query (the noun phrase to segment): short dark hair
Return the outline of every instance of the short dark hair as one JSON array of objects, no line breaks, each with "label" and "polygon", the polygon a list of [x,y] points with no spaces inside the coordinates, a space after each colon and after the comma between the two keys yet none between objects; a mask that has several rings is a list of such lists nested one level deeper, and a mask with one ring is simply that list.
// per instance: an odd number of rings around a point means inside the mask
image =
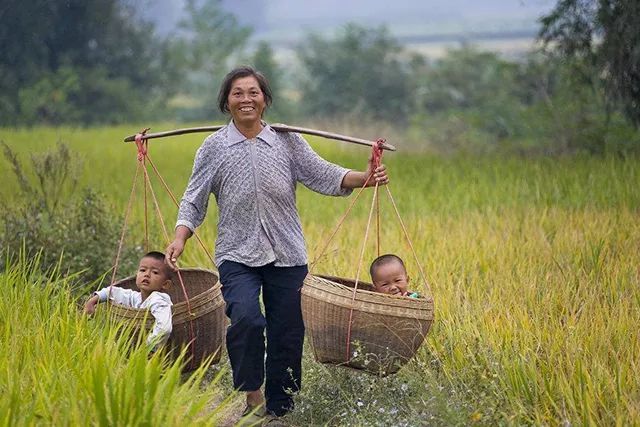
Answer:
[{"label": "short dark hair", "polygon": [[265,103],[268,108],[272,102],[272,92],[268,81],[262,73],[249,66],[241,66],[232,70],[225,76],[220,88],[218,96],[218,105],[221,112],[226,114],[230,112],[228,105],[228,98],[234,81],[239,78],[252,76],[257,80],[265,99]]},{"label": "short dark hair", "polygon": [[170,278],[171,274],[169,267],[165,262],[165,254],[161,252],[157,251],[150,251],[145,254],[142,258],[151,258],[155,260],[160,261],[163,263],[165,275],[169,278]]},{"label": "short dark hair", "polygon": [[375,259],[372,263],[370,267],[370,274],[373,280],[374,272],[381,266],[393,262],[397,262],[401,264],[402,268],[406,270],[405,264],[401,258],[396,255],[392,254],[384,254]]}]

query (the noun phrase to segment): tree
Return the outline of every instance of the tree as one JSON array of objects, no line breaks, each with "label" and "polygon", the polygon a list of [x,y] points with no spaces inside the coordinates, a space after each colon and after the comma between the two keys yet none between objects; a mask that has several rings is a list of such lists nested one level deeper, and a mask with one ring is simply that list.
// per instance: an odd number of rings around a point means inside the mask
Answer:
[{"label": "tree", "polygon": [[174,51],[187,68],[187,77],[184,83],[184,88],[190,96],[194,97],[202,104],[190,119],[209,119],[217,114],[217,90],[224,76],[229,70],[229,60],[244,47],[251,33],[251,29],[240,25],[235,17],[222,9],[221,0],[187,0],[185,5],[186,17],[179,25],[180,31],[173,47]]},{"label": "tree", "polygon": [[636,126],[640,128],[640,48],[640,30],[640,3],[636,0],[560,0],[550,14],[540,19],[543,26],[539,36],[544,42],[548,49],[574,61],[577,70],[597,85],[596,80],[602,80],[606,89],[605,96],[608,104],[619,101],[628,120]]},{"label": "tree", "polygon": [[144,110],[141,105],[143,99],[151,106],[161,106],[175,90],[174,79],[180,64],[167,62],[167,42],[156,37],[151,24],[140,21],[123,0],[31,0],[27,1],[7,0],[0,9],[0,123],[6,124],[46,122],[55,124],[80,120],[84,123],[113,122],[123,118],[139,118]]},{"label": "tree", "polygon": [[258,44],[251,60],[253,67],[262,73],[268,79],[271,89],[273,97],[273,104],[267,111],[267,116],[271,117],[279,121],[285,121],[292,117],[292,108],[289,101],[284,95],[284,91],[282,78],[283,72],[275,60],[273,50],[267,42],[263,41]]},{"label": "tree", "polygon": [[312,34],[296,52],[307,75],[301,85],[303,104],[308,113],[328,117],[348,114],[356,116],[369,116],[374,119],[405,120],[410,102],[408,98],[408,74],[401,59],[401,48],[385,28],[368,29],[349,23],[335,40],[328,40]]}]

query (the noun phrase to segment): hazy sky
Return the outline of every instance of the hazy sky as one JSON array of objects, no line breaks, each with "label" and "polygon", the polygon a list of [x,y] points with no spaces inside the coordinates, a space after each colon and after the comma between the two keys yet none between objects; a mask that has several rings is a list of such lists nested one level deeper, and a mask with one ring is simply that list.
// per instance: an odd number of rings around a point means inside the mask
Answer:
[{"label": "hazy sky", "polygon": [[[310,31],[331,31],[349,22],[355,22],[367,26],[387,25],[397,35],[416,33],[425,34],[443,34],[465,32],[508,31],[526,28],[533,29],[537,26],[536,21],[539,16],[549,11],[556,2],[552,0],[348,0],[319,0],[311,1],[289,0],[223,0],[223,4],[238,17],[241,22],[254,27],[254,37],[272,39],[293,38]],[[157,0],[146,3],[145,13],[165,28],[172,28],[179,18],[184,0]]]}]

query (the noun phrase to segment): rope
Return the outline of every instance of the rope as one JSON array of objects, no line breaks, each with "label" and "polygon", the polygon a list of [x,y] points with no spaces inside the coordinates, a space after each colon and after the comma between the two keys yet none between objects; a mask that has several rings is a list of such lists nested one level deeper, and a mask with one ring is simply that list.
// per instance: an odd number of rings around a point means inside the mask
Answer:
[{"label": "rope", "polygon": [[409,245],[417,265],[424,283],[425,283],[427,290],[432,297],[433,295],[431,288],[427,280],[420,262],[414,248],[403,221],[400,216],[399,211],[392,196],[388,184],[386,190],[392,204],[397,217],[400,223],[406,239]]},{"label": "rope", "polygon": [[[167,230],[163,216],[160,209],[159,204],[155,195],[147,169],[143,168],[145,180],[149,188],[159,220],[160,220],[162,230],[167,244],[171,242]],[[195,333],[192,318],[195,316],[191,309],[190,300],[186,290],[182,276],[179,270],[176,271],[187,306],[188,313],[191,317],[189,321],[190,333],[190,343],[195,342]],[[191,356],[195,356],[195,351],[192,345],[190,345]],[[144,156],[150,160],[148,153]]]},{"label": "rope", "polygon": [[135,194],[135,185],[140,168],[141,164],[138,162],[135,172],[133,180],[132,187],[126,210],[125,215],[123,222],[123,226],[117,250],[109,288],[108,298],[110,298],[111,290],[116,276],[123,244],[125,234],[129,215],[131,210],[132,202],[134,198]]},{"label": "rope", "polygon": [[[350,204],[348,208],[338,222],[329,238],[326,242],[318,256],[316,256],[310,267],[310,271],[312,271],[317,263],[325,253],[329,245],[339,230],[343,223],[371,179],[373,175],[373,173],[367,177],[364,184],[360,188],[354,199]],[[384,138],[377,140],[372,149],[372,157],[375,165],[374,169],[380,165],[383,150],[382,147],[385,142]]]},{"label": "rope", "polygon": [[[146,133],[150,128],[144,128],[140,133],[135,134],[135,142],[138,150],[137,157],[138,162],[142,164],[145,171],[145,177],[146,175],[146,171],[145,158],[147,154],[148,150],[147,141],[144,137]],[[149,233],[148,229],[147,190],[147,181],[144,179],[144,222],[145,236],[144,240],[145,244],[145,251],[149,253]]]},{"label": "rope", "polygon": [[[368,219],[359,260],[356,274],[356,278],[353,290],[349,317],[346,344],[346,361],[350,361],[350,346],[354,307],[363,259],[372,218],[375,206],[380,206],[376,203],[379,200],[378,195],[379,183],[376,182]],[[365,186],[371,178],[375,170],[380,166],[383,150],[384,139],[378,139],[372,148],[372,157],[373,169],[370,174],[365,183]],[[379,254],[379,247],[380,249],[379,238],[379,208],[378,210],[377,222],[378,228],[377,250]]]},{"label": "rope", "polygon": [[[176,198],[170,189],[154,164],[151,159],[147,155],[147,159],[152,167],[157,176],[163,185],[165,189],[174,203],[175,206],[179,208],[179,204]],[[201,247],[208,257],[213,263],[213,258],[211,254],[207,249],[197,232],[194,229],[193,234],[198,241]]]},{"label": "rope", "polygon": [[356,278],[353,290],[348,324],[346,348],[346,361],[350,361],[350,342],[352,326],[354,306],[360,275],[368,235],[377,197],[378,183],[376,183],[375,190],[373,196],[367,224],[364,237],[356,274]]}]

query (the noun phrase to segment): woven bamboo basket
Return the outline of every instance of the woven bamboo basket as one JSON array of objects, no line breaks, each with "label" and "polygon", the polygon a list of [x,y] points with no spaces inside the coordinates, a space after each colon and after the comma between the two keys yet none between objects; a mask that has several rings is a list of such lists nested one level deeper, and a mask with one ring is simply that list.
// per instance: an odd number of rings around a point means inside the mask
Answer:
[{"label": "woven bamboo basket", "polygon": [[[224,341],[226,326],[225,306],[218,277],[214,272],[205,269],[187,268],[180,271],[189,300],[192,315],[189,314],[189,308],[177,275],[172,276],[173,285],[167,292],[170,296],[173,303],[172,310],[173,315],[172,319],[173,329],[167,345],[175,356],[185,347],[192,341],[191,328],[193,328],[193,342],[187,352],[188,362],[184,370],[193,370],[206,358],[213,355],[213,363],[219,362]],[[112,316],[121,321],[133,322],[135,329],[141,330],[141,328],[151,329],[154,322],[153,318],[146,310],[126,307],[116,304],[110,304]],[[137,290],[135,283],[135,275],[118,281],[114,286]]]},{"label": "woven bamboo basket", "polygon": [[[432,298],[407,298],[373,292],[371,284],[359,282],[354,300],[352,291],[356,281],[329,276],[309,275],[305,279],[302,291],[302,308],[305,325],[317,361],[360,369],[383,376],[396,372],[413,357],[424,340],[434,319],[434,306]],[[347,355],[347,344],[348,328],[351,309],[353,309],[349,350]]]}]

